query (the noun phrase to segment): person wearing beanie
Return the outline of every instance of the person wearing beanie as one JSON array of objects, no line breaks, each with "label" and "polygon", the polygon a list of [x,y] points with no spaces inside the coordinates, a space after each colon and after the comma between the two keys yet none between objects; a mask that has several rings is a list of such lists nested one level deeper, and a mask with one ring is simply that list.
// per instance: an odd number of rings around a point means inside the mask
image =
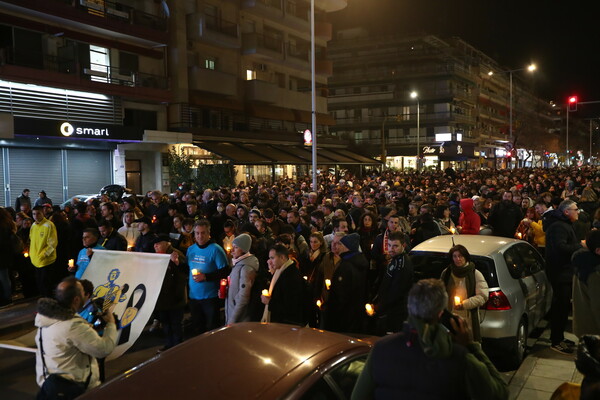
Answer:
[{"label": "person wearing beanie", "polygon": [[323,328],[335,332],[360,333],[363,329],[363,323],[365,314],[364,310],[366,297],[366,276],[369,265],[367,260],[363,253],[359,251],[360,237],[358,233],[352,233],[341,238],[338,245],[341,261],[332,278],[329,297],[323,308]]},{"label": "person wearing beanie", "polygon": [[259,263],[257,257],[250,253],[252,243],[252,239],[250,235],[243,233],[233,239],[231,252],[232,258],[232,270],[229,276],[229,288],[225,304],[225,316],[227,325],[240,322],[250,321],[251,309],[251,296],[252,290],[259,268]]}]

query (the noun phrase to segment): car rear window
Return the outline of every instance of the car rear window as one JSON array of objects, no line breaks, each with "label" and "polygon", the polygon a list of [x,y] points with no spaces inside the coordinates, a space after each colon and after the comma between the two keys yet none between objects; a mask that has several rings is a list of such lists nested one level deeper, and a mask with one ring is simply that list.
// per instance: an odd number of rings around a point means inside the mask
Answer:
[{"label": "car rear window", "polygon": [[[443,270],[449,266],[448,253],[414,251],[409,254],[414,267],[415,275],[415,280],[434,278],[439,279]],[[487,282],[489,287],[499,287],[496,270],[492,258],[477,256],[472,256],[472,260],[475,264],[477,269],[481,272]]]}]

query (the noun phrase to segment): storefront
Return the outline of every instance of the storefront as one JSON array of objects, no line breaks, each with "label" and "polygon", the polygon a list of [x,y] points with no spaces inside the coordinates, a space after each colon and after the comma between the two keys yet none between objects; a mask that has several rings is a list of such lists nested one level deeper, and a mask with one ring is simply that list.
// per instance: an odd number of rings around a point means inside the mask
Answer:
[{"label": "storefront", "polygon": [[[477,162],[478,157],[475,156],[475,145],[467,142],[444,142],[440,143],[428,144],[419,147],[420,168],[444,169],[451,165],[458,168],[468,168],[473,162]],[[394,168],[402,170],[407,169],[415,169],[416,165],[416,147],[402,147],[393,150],[387,158],[387,168]]]},{"label": "storefront", "polygon": [[[14,205],[14,200],[26,188],[31,189],[31,197],[35,199],[39,191],[44,190],[48,197],[58,205],[75,194],[96,194],[102,186],[114,183],[115,159],[117,144],[125,142],[140,142],[143,138],[143,131],[138,129],[106,124],[97,124],[19,117],[12,117],[12,124],[2,123],[0,138],[0,183],[3,189],[0,193],[0,205]],[[2,118],[6,122],[9,118]]]}]

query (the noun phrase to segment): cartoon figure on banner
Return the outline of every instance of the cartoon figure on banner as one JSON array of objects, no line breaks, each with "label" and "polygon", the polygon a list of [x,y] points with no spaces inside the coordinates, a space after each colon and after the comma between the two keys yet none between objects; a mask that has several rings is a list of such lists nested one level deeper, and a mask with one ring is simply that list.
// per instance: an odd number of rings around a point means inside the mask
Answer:
[{"label": "cartoon figure on banner", "polygon": [[100,297],[105,299],[105,303],[109,302],[117,304],[115,297],[119,295],[118,302],[123,302],[128,298],[125,294],[126,290],[124,292],[120,286],[115,283],[120,275],[120,271],[115,268],[110,271],[107,278],[108,282],[95,288],[93,295],[96,298]]}]

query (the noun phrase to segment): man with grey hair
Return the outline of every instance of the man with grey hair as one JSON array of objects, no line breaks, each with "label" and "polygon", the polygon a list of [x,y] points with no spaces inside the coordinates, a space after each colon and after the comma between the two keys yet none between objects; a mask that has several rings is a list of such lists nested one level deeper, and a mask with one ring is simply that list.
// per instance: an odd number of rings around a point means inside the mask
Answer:
[{"label": "man with grey hair", "polygon": [[564,332],[567,325],[571,304],[571,297],[573,272],[573,266],[571,262],[571,257],[575,252],[583,247],[574,230],[573,223],[579,219],[579,210],[576,202],[569,200],[564,200],[559,205],[557,209],[547,213],[547,217],[542,224],[546,235],[545,257],[547,265],[546,272],[553,288],[552,303],[550,314],[551,334],[551,349],[564,354],[572,354],[574,343],[565,339]]},{"label": "man with grey hair", "polygon": [[472,342],[466,322],[457,316],[449,321],[454,333],[450,333],[446,327],[440,324],[440,319],[447,304],[447,294],[443,283],[435,278],[418,281],[411,289],[408,296],[408,320],[402,332],[384,337],[375,344],[357,381],[352,394],[352,400],[384,398],[444,398],[507,399],[509,394],[507,384],[477,343]]}]

